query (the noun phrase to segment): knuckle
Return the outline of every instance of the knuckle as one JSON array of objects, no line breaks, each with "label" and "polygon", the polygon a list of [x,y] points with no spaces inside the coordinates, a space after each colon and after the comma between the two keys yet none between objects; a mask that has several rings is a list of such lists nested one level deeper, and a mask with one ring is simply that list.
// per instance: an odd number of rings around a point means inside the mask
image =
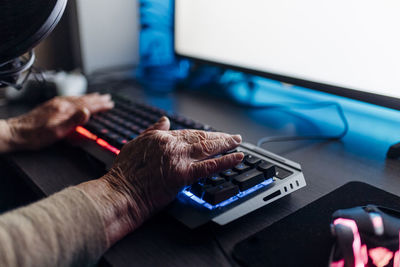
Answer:
[{"label": "knuckle", "polygon": [[189,131],[189,132],[186,133],[188,134],[184,134],[183,138],[186,143],[191,144],[195,144],[199,142],[200,142],[200,140],[197,134],[193,134],[195,133]]},{"label": "knuckle", "polygon": [[191,131],[187,129],[182,129],[184,130],[179,130],[180,134],[184,136],[191,136],[192,135]]},{"label": "knuckle", "polygon": [[162,131],[157,130],[153,130],[144,134],[143,136],[148,138],[152,141],[156,143],[160,146],[165,146],[169,144],[172,140],[171,136]]},{"label": "knuckle", "polygon": [[196,134],[198,138],[202,141],[207,140],[205,139],[209,139],[209,134],[207,132],[203,131],[197,131]]},{"label": "knuckle", "polygon": [[229,142],[229,145],[237,145],[238,144],[236,140],[235,141],[234,137],[230,136],[228,137],[227,138]]},{"label": "knuckle", "polygon": [[214,151],[215,151],[217,146],[216,145],[216,144],[212,142],[203,141],[201,142],[200,143],[201,148],[204,153],[204,154],[211,155],[212,155]]},{"label": "knuckle", "polygon": [[212,150],[211,145],[209,142],[206,142],[202,141],[201,143],[200,141],[201,150],[202,148],[203,152],[208,153]]},{"label": "knuckle", "polygon": [[70,103],[68,101],[61,99],[57,99],[57,101],[54,101],[53,104],[53,108],[58,112],[62,112],[62,113],[66,111],[70,108]]},{"label": "knuckle", "polygon": [[165,145],[169,144],[171,141],[171,140],[170,136],[163,134],[162,135],[160,132],[159,137],[160,144]]}]

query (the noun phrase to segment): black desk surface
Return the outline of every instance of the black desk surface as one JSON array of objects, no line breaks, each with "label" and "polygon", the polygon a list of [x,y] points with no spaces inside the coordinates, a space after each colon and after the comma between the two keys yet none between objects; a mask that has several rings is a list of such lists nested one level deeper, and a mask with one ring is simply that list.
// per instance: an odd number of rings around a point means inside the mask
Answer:
[{"label": "black desk surface", "polygon": [[[385,160],[387,147],[367,135],[360,134],[355,131],[351,131],[341,142],[291,142],[269,145],[267,149],[301,164],[307,183],[307,187],[256,211],[223,227],[208,225],[194,231],[190,231],[164,213],[160,214],[118,243],[105,254],[104,259],[113,266],[231,266],[230,262],[223,253],[230,255],[235,244],[333,190],[350,181],[361,181],[369,183],[394,194],[400,195],[400,160]],[[209,124],[223,131],[242,134],[245,141],[255,143],[259,138],[272,135],[296,134],[303,134],[314,130],[318,127],[298,116],[285,112],[275,110],[253,111],[236,106],[219,98],[204,97],[193,92],[179,92],[165,96],[149,96],[138,90],[129,90],[129,94],[135,98],[142,98],[154,105],[164,108],[172,108],[176,111],[199,121]],[[74,185],[99,176],[104,172],[80,151],[65,144],[60,143],[39,152],[23,152],[5,156],[18,169],[35,192],[45,196],[52,194],[70,185]],[[1,107],[0,116],[4,118],[23,112],[27,108],[15,107]],[[220,246],[226,251],[221,251]]]}]

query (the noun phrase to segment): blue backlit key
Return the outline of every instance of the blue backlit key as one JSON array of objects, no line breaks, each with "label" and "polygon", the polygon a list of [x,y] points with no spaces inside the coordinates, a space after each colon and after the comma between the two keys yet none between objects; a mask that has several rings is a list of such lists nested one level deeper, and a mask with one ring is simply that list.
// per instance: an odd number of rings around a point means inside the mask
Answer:
[{"label": "blue backlit key", "polygon": [[239,164],[233,168],[233,170],[239,173],[243,173],[251,169],[252,167],[247,165],[243,163],[241,163]]},{"label": "blue backlit key", "polygon": [[236,195],[239,193],[239,187],[229,182],[224,183],[218,186],[205,189],[203,200],[211,204],[211,205],[215,205]]},{"label": "blue backlit key", "polygon": [[232,182],[237,185],[238,185],[241,191],[244,191],[258,184],[263,182],[265,180],[263,172],[257,170],[257,169],[253,169],[249,171],[239,175],[232,179]]},{"label": "blue backlit key", "polygon": [[238,175],[239,174],[231,169],[229,169],[225,171],[220,174],[223,177],[229,180]]},{"label": "blue backlit key", "polygon": [[226,180],[220,176],[218,175],[214,175],[206,179],[206,183],[209,184],[214,185],[212,186],[217,186],[226,182]]},{"label": "blue backlit key", "polygon": [[244,159],[245,164],[246,164],[250,166],[254,166],[258,165],[261,161],[261,159],[255,156],[251,155],[246,155]]},{"label": "blue backlit key", "polygon": [[258,165],[257,169],[265,174],[265,178],[273,178],[276,174],[276,168],[274,164],[266,161],[260,161],[262,162]]}]

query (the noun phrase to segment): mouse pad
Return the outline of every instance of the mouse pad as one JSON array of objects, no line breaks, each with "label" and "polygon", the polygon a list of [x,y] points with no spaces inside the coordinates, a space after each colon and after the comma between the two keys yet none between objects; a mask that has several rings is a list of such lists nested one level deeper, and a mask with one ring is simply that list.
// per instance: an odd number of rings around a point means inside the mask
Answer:
[{"label": "mouse pad", "polygon": [[237,244],[234,248],[233,256],[242,266],[327,266],[328,264],[330,253],[334,240],[331,235],[330,230],[331,216],[333,212],[339,209],[343,209],[370,204],[374,204],[400,210],[400,197],[387,192],[367,184],[359,182],[351,182],[324,196],[292,214],[284,218],[243,241]]}]

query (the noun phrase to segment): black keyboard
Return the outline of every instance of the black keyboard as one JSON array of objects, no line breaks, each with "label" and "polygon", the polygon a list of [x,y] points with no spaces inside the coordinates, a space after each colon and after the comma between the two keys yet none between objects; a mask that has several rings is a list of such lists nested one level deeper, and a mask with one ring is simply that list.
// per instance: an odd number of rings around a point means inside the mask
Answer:
[{"label": "black keyboard", "polygon": [[209,131],[215,131],[211,127],[186,118],[182,116],[170,114],[158,108],[142,103],[136,103],[120,98],[115,97],[114,100],[115,104],[115,108],[109,111],[94,115],[88,123],[83,127],[117,149],[112,151],[120,150],[124,144],[140,135],[143,131],[156,122],[163,116],[168,116],[171,122],[171,130],[186,129],[193,129]]},{"label": "black keyboard", "polygon": [[[282,184],[285,179],[297,175],[297,180],[282,188],[282,194],[274,193],[273,197],[267,201],[280,197],[305,185],[304,177],[297,174],[302,172],[299,165],[295,163],[286,166],[278,161],[292,162],[245,143],[237,149],[224,154],[242,151],[245,155],[244,161],[231,169],[206,177],[200,177],[198,182],[183,189],[176,199],[185,205],[191,205],[203,213],[208,210],[214,217],[222,213],[231,207],[242,204],[261,192],[267,191],[276,184]],[[99,156],[100,151],[94,151],[86,144],[81,146],[85,148],[109,166],[125,144],[139,135],[147,128],[159,120],[163,116],[168,116],[171,122],[171,130],[188,129],[194,129],[208,131],[215,131],[214,128],[176,114],[171,114],[161,109],[144,103],[134,102],[122,97],[114,97],[115,108],[109,111],[95,114],[86,125],[77,127],[76,131],[88,141],[113,155],[110,159]]]}]

